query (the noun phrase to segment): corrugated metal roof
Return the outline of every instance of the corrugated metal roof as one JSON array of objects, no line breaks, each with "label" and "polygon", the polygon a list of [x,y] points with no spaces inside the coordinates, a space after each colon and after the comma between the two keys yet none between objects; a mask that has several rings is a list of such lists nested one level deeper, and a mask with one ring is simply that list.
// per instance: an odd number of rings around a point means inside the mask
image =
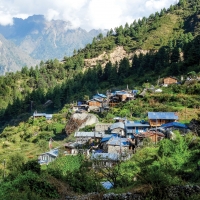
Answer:
[{"label": "corrugated metal roof", "polygon": [[104,181],[106,182],[101,182],[102,186],[106,189],[109,189],[113,187],[113,184],[109,181]]},{"label": "corrugated metal roof", "polygon": [[115,134],[105,134],[101,141],[101,142],[105,142],[109,140],[109,139],[113,137],[117,137],[117,134],[113,133]]},{"label": "corrugated metal roof", "polygon": [[125,123],[125,127],[150,127],[149,123],[144,123],[136,122],[130,121],[132,122],[127,122]]},{"label": "corrugated metal roof", "polygon": [[57,149],[53,149],[45,153],[43,153],[40,155],[48,154],[54,157],[57,157],[59,152],[59,150]]},{"label": "corrugated metal roof", "polygon": [[177,120],[178,118],[178,116],[174,113],[176,112],[148,112],[148,118],[151,119],[168,119]]},{"label": "corrugated metal roof", "polygon": [[53,115],[51,114],[46,114],[45,117],[50,119],[50,117],[51,119]]},{"label": "corrugated metal roof", "polygon": [[185,129],[189,128],[184,124],[176,122],[173,122],[169,123],[161,125],[161,127],[165,128],[172,127],[183,128],[187,128]]},{"label": "corrugated metal roof", "polygon": [[117,129],[115,128],[120,128],[124,129],[125,127],[124,128],[124,123],[120,122],[116,122],[118,123],[115,123],[110,126],[110,130]]},{"label": "corrugated metal roof", "polygon": [[52,114],[40,113],[33,113],[33,117],[42,117],[43,116],[49,119],[52,118],[53,115]]},{"label": "corrugated metal roof", "polygon": [[36,117],[46,116],[46,113],[33,113],[33,116]]},{"label": "corrugated metal roof", "polygon": [[91,155],[91,159],[93,160],[97,159],[95,160],[108,160],[115,161],[119,160],[119,156],[120,158],[119,154],[115,153],[94,153]]},{"label": "corrugated metal roof", "polygon": [[74,137],[98,137],[102,138],[104,136],[104,132],[75,132]]},{"label": "corrugated metal roof", "polygon": [[98,98],[98,97],[102,98],[106,98],[107,96],[103,94],[97,94],[92,97],[94,98]]},{"label": "corrugated metal roof", "polygon": [[111,137],[109,141],[106,143],[109,145],[118,146],[122,145],[120,146],[129,146],[129,141],[127,141],[127,138],[113,137]]}]

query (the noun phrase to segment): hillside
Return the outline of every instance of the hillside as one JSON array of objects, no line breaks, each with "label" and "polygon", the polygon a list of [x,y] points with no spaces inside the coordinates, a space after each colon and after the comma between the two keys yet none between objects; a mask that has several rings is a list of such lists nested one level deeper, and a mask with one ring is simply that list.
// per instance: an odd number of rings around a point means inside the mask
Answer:
[{"label": "hillside", "polygon": [[[199,64],[199,20],[198,21],[199,11],[194,8],[198,5],[198,1],[185,1],[184,6],[181,4],[171,6],[168,10],[162,9],[160,13],[156,13],[149,16],[149,18],[143,18],[128,25],[117,27],[113,30],[108,31],[106,38],[101,33],[94,38],[91,44],[87,44],[83,49],[76,52],[70,57],[65,56],[61,63],[58,59],[41,62],[39,66],[35,68],[22,68],[21,73],[11,73],[4,77],[1,77],[1,115],[3,124],[9,118],[14,116],[22,112],[31,112],[30,106],[30,102],[34,102],[31,109],[45,110],[42,104],[51,99],[53,103],[47,108],[54,112],[62,108],[65,103],[69,103],[73,101],[82,100],[87,96],[91,97],[96,91],[103,92],[109,89],[116,88],[134,87],[141,86],[145,82],[155,85],[160,77],[160,79],[166,76],[176,76],[179,80],[187,78],[191,74],[198,76],[200,71]],[[31,17],[24,21],[19,20],[20,23],[25,24],[29,21],[34,26],[23,33],[26,35],[33,32],[35,28],[43,30],[43,26],[40,27],[36,22],[47,23],[42,16]],[[11,29],[7,36],[12,38]],[[14,109],[21,107],[18,111],[13,112]],[[63,22],[54,21],[59,24]],[[17,36],[22,39],[23,37],[19,35]],[[71,26],[65,23],[65,26]],[[63,30],[60,30],[61,36]],[[156,39],[159,38],[160,42]]]},{"label": "hillside", "polygon": [[[172,5],[168,10],[162,9],[160,13],[156,13],[132,23],[108,31],[107,36],[99,33],[90,44],[87,44],[84,48],[74,52],[74,56],[65,56],[61,62],[58,59],[43,61],[36,67],[24,66],[20,71],[8,73],[4,76],[0,76],[0,149],[0,182],[0,199],[35,199],[39,200],[62,199],[122,199],[129,199],[133,197],[137,199],[167,200],[169,199],[198,200],[200,196],[200,108],[200,55],[199,12],[200,0],[181,0],[177,5]],[[72,125],[70,119],[74,112],[72,108],[77,102],[92,99],[95,94],[100,93],[104,94],[129,89],[138,91],[137,95],[131,100],[119,103],[104,112],[89,111],[102,123],[115,123],[114,117],[126,118],[128,123],[132,121],[139,123],[148,121],[147,112],[172,112],[178,117],[180,122],[190,126],[192,130],[173,130],[173,137],[169,139],[165,136],[156,142],[152,142],[149,138],[145,138],[137,147],[129,146],[125,153],[132,151],[129,160],[122,158],[120,136],[120,148],[121,158],[110,167],[105,167],[105,161],[91,160],[86,156],[89,149],[99,145],[97,140],[89,141],[81,147],[82,154],[65,156],[69,149],[63,148],[75,141],[74,132],[66,135],[66,127]],[[37,157],[52,147],[60,147],[60,151],[55,160],[47,165],[39,165]],[[27,47],[23,37],[19,34],[19,45],[32,53],[34,52],[33,31],[28,40],[31,45]],[[45,46],[54,48],[60,43],[55,40],[55,34],[48,28],[44,31],[51,44]],[[174,77],[179,83],[165,86],[163,81],[165,77]],[[100,183],[108,180],[114,184],[112,190],[105,190]],[[44,117],[33,117],[33,112],[52,114],[52,118],[48,120]],[[79,131],[94,131],[94,125],[85,127]],[[28,19],[34,30],[37,17]],[[11,39],[14,31],[6,32]],[[62,26],[63,22],[54,21],[57,25]],[[63,36],[63,31],[57,30]],[[156,88],[162,92],[156,93]],[[113,150],[118,143],[114,143]],[[29,31],[23,33],[28,35]],[[143,90],[145,94],[141,96]]]}]

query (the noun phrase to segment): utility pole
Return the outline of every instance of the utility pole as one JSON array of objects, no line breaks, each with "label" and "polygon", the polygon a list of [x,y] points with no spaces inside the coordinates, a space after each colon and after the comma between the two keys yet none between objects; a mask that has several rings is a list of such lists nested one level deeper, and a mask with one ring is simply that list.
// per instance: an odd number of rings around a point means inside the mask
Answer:
[{"label": "utility pole", "polygon": [[3,165],[3,179],[5,179],[5,175],[7,175],[5,173],[6,161],[4,158]]}]

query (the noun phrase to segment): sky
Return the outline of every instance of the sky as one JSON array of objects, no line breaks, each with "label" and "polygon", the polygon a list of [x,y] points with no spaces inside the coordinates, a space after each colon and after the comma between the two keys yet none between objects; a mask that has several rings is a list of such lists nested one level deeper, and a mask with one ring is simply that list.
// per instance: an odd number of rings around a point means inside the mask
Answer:
[{"label": "sky", "polygon": [[0,0],[0,25],[13,25],[13,17],[23,18],[24,19],[32,15],[36,14],[40,14],[44,15],[47,20],[58,19],[71,22],[74,28],[80,27],[87,30],[96,29],[109,29],[124,25],[127,21],[129,24],[136,20],[143,17],[147,17],[151,14],[161,10],[163,8],[168,8],[172,5],[176,4],[178,0]]}]

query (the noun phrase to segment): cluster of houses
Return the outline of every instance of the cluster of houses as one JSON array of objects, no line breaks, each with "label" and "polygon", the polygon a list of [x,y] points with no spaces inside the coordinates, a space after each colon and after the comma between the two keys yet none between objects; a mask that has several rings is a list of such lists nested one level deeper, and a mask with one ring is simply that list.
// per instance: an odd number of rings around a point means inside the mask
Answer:
[{"label": "cluster of houses", "polygon": [[[89,157],[94,161],[101,160],[102,165],[111,166],[120,160],[128,160],[138,147],[142,147],[145,143],[156,143],[165,138],[169,138],[173,136],[172,130],[175,128],[185,131],[188,129],[186,125],[178,122],[178,117],[176,113],[172,112],[148,112],[148,121],[130,121],[125,118],[115,117],[115,123],[97,123],[95,126],[95,130],[91,132],[75,132],[74,135],[77,141],[73,142],[69,142],[64,144],[64,151],[65,155],[75,155],[79,153],[82,153]],[[40,155],[39,159],[41,164],[50,162],[55,159],[58,155],[55,154],[55,149],[50,150],[50,151]]]},{"label": "cluster of houses", "polygon": [[112,92],[108,91],[106,95],[97,93],[97,94],[87,101],[82,102],[78,102],[77,105],[74,105],[72,110],[79,113],[87,111],[88,112],[92,110],[92,111],[96,111],[101,112],[108,110],[111,107],[113,107],[117,105],[118,103],[123,102],[124,102],[135,99],[136,94],[137,96],[138,90],[128,90],[129,89],[125,90],[116,91]]},{"label": "cluster of houses", "polygon": [[[146,92],[142,91],[139,95],[139,92],[138,90],[132,90],[128,89],[128,85],[126,90],[120,90],[112,92],[107,90],[106,95],[97,93],[96,95],[95,95],[90,99],[88,101],[78,102],[77,105],[74,105],[73,108],[74,111],[79,113],[87,111],[88,112],[91,110],[96,111],[94,110],[101,112],[108,110],[111,107],[113,107],[122,102],[126,102],[130,100],[134,100],[136,97],[136,95],[138,95],[144,96],[144,94],[142,94]],[[162,86],[166,86],[165,87],[171,84],[176,84],[178,83],[178,79],[174,77],[165,77],[162,82]],[[145,89],[145,91],[148,90],[150,90],[154,92],[162,92],[162,89],[154,89],[156,88],[152,86],[152,88]]]},{"label": "cluster of houses", "polygon": [[[82,153],[94,160],[101,160],[104,165],[110,166],[119,161],[129,159],[131,155],[135,152],[136,148],[140,147],[147,143],[151,142],[155,144],[164,138],[172,138],[173,134],[172,130],[175,128],[186,132],[188,128],[186,125],[178,122],[178,115],[173,112],[148,112],[148,121],[130,121],[125,118],[114,117],[115,123],[112,124],[108,123],[97,123],[95,126],[95,130],[91,132],[75,132],[74,135],[77,141],[64,144],[64,155],[75,155],[79,153]],[[111,107],[115,106],[119,103],[135,99],[138,94],[139,90],[129,90],[127,85],[127,89],[113,92],[107,91],[106,95],[97,93],[90,100],[83,102],[78,102],[77,105],[73,106],[73,111],[78,113],[87,112],[96,110],[100,112],[107,110]],[[38,160],[41,164],[45,163],[46,164],[54,160],[58,155],[58,149],[50,149],[50,151],[40,155]],[[177,78],[171,77],[163,78],[163,87],[172,84],[177,84],[178,82]],[[44,113],[34,113],[33,118],[43,116],[47,119],[51,119],[53,115],[48,115]],[[143,95],[144,91],[140,94]]]}]

